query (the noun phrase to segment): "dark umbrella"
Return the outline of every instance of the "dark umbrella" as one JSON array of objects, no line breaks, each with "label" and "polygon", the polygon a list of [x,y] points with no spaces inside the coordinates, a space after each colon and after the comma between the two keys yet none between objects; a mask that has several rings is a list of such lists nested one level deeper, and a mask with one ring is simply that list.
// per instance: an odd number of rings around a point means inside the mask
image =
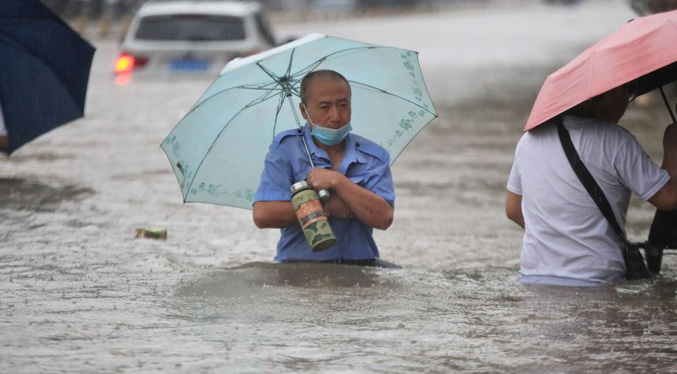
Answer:
[{"label": "dark umbrella", "polygon": [[0,103],[8,133],[10,154],[24,144],[45,133],[63,124],[83,116],[86,92],[91,64],[95,49],[58,17],[37,0],[2,0],[0,4]]}]

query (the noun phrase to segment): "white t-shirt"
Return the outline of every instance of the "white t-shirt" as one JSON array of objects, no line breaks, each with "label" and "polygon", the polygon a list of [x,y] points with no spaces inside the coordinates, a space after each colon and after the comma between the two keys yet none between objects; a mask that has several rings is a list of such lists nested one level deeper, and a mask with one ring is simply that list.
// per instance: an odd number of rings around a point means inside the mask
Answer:
[{"label": "white t-shirt", "polygon": [[[574,172],[565,156],[555,124],[545,124],[525,133],[517,145],[515,159],[507,186],[508,190],[522,197],[522,211],[525,222],[525,231],[520,259],[520,281],[527,283],[555,284],[577,286],[594,285],[624,280],[625,267],[621,249],[621,242]],[[632,134],[620,126],[594,120],[567,116],[563,120],[580,158],[602,189],[608,199],[619,225],[624,228],[631,192],[643,200],[648,200],[666,184],[670,178],[667,172],[656,165],[643,150]]]}]

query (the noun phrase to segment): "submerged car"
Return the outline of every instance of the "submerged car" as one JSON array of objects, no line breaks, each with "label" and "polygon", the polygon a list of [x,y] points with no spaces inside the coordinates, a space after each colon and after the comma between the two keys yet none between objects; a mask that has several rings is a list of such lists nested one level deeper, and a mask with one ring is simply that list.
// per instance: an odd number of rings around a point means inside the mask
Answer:
[{"label": "submerged car", "polygon": [[261,4],[253,2],[205,1],[175,1],[171,2],[148,2],[141,7],[132,20],[121,45],[121,52],[115,63],[114,72],[120,74],[130,73],[139,74],[210,74],[217,75],[226,63],[235,58],[251,55],[273,47],[275,42],[264,16]]}]

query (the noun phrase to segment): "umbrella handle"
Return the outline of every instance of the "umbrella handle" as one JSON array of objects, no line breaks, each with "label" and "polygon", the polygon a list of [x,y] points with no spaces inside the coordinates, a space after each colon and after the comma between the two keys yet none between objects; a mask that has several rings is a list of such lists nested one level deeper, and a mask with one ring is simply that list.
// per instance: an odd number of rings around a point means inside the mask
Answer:
[{"label": "umbrella handle", "polygon": [[318,190],[318,195],[319,199],[323,202],[326,202],[330,197],[330,192],[327,190],[323,189],[319,191]]},{"label": "umbrella handle", "polygon": [[664,92],[663,87],[659,87],[660,92],[664,102],[666,104],[667,108],[672,120],[672,124],[673,123],[677,122],[677,118],[676,120],[675,115],[672,110],[672,109]]}]

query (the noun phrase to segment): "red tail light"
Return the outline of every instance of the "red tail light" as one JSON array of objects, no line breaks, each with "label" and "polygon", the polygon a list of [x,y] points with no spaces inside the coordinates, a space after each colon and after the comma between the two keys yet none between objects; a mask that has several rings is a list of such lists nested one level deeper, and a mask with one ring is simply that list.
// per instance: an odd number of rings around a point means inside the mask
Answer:
[{"label": "red tail light", "polygon": [[134,56],[127,54],[122,54],[117,57],[114,67],[114,73],[121,73],[130,72],[134,69],[135,65],[135,60]]},{"label": "red tail light", "polygon": [[124,73],[128,73],[137,68],[142,67],[147,64],[148,59],[146,58],[136,57],[126,53],[124,53],[117,57],[114,67],[114,72],[119,74]]}]

